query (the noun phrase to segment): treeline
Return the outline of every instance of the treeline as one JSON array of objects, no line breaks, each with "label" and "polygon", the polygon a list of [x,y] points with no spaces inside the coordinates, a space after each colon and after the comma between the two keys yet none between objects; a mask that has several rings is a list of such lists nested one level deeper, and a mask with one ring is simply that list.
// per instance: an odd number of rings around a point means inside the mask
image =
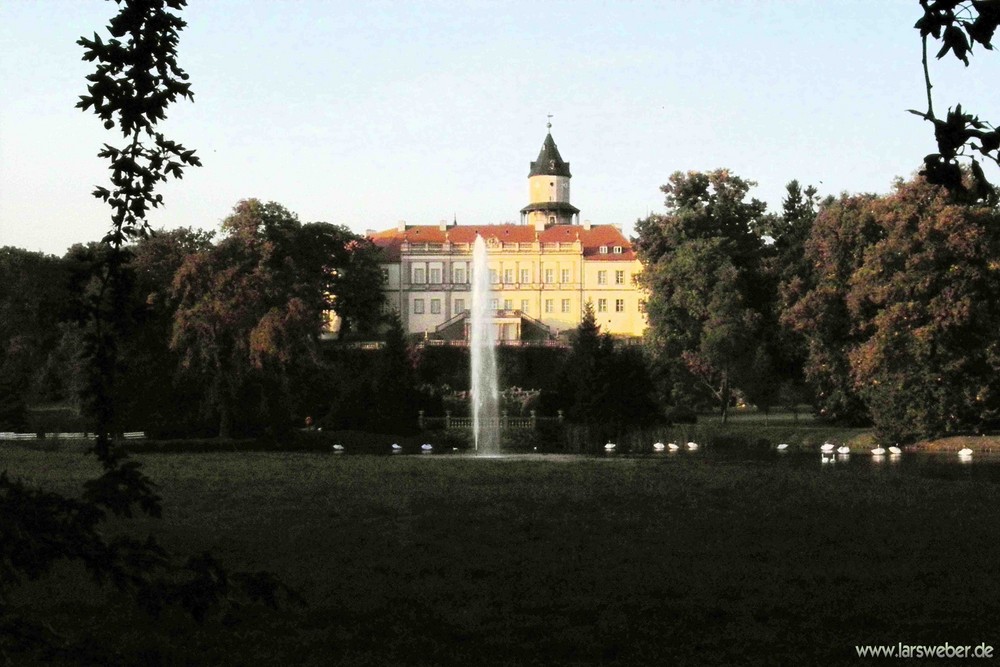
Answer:
[{"label": "treeline", "polygon": [[[995,198],[955,194],[917,178],[898,182],[890,195],[846,195],[821,200],[816,189],[790,182],[780,214],[748,195],[753,183],[725,171],[676,173],[664,187],[666,210],[637,222],[635,243],[642,261],[649,325],[643,346],[619,346],[597,327],[588,309],[569,349],[500,349],[501,384],[542,390],[528,408],[549,416],[562,409],[567,420],[607,434],[657,421],[685,419],[709,408],[725,413],[742,401],[764,412],[809,404],[820,419],[851,425],[873,424],[879,437],[899,441],[952,433],[982,432],[1000,426],[1000,217]],[[415,348],[394,316],[384,314],[379,248],[341,226],[306,223],[277,203],[240,202],[216,234],[186,229],[158,232],[127,247],[126,329],[119,342],[120,368],[114,389],[120,430],[143,429],[160,436],[276,436],[309,420],[316,426],[399,433],[415,431],[417,409],[431,415],[459,409],[448,396],[468,388],[468,351],[462,348]],[[87,369],[82,357],[93,304],[113,297],[99,292],[100,245],[74,246],[62,259],[8,247],[0,250],[0,429],[24,428],[27,404],[73,403],[87,410]],[[341,337],[385,341],[379,351],[360,350],[319,340],[328,309],[342,318]]]},{"label": "treeline", "polygon": [[119,366],[113,390],[118,430],[144,429],[162,437],[218,434],[224,437],[279,434],[308,415],[326,416],[339,390],[337,372],[319,344],[325,310],[331,309],[341,317],[341,335],[372,335],[384,328],[378,248],[345,228],[320,222],[304,224],[281,204],[241,200],[221,226],[221,235],[188,229],[157,232],[126,247],[121,295],[101,291],[102,254],[108,250],[101,244],[75,245],[62,259],[9,247],[0,249],[0,429],[24,429],[28,404],[67,403],[87,412],[89,374],[84,341],[94,323],[87,315],[97,304],[113,302],[125,323],[116,341]]},{"label": "treeline", "polygon": [[949,191],[918,178],[897,182],[891,195],[843,195],[819,200],[816,189],[790,182],[781,214],[769,213],[763,203],[747,196],[753,183],[724,171],[675,173],[664,187],[667,211],[638,221],[636,243],[644,268],[642,279],[649,292],[647,346],[661,403],[699,408],[713,402],[724,416],[736,395],[763,410],[807,401],[819,417],[838,423],[873,424],[879,437],[901,441],[959,432],[980,432],[1000,426],[1000,215],[995,192]]}]

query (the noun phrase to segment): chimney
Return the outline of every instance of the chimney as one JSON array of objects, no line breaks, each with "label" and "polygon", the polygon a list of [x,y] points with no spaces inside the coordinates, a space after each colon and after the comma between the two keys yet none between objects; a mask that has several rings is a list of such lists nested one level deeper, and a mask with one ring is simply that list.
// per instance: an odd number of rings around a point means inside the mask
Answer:
[{"label": "chimney", "polygon": [[400,232],[405,232],[406,230],[406,224],[405,220],[400,220],[397,224],[397,231]]},{"label": "chimney", "polygon": [[448,221],[445,219],[441,219],[439,222],[438,226],[440,231],[446,231],[448,227]]},{"label": "chimney", "polygon": [[583,221],[583,225],[582,226],[584,231],[590,231],[592,225],[591,220],[587,219]]}]

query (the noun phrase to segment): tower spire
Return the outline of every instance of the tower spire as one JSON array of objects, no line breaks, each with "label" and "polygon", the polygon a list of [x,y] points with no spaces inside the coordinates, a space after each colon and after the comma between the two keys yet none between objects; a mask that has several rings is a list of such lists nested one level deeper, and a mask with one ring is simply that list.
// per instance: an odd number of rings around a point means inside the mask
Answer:
[{"label": "tower spire", "polygon": [[547,130],[551,131],[551,129],[552,125],[551,120],[554,116],[551,114],[547,114],[548,121],[547,124]]}]

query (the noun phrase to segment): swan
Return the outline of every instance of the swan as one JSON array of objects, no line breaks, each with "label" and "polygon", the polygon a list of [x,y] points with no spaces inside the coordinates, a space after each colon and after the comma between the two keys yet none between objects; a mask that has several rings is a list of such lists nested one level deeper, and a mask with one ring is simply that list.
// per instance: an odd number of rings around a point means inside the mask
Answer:
[{"label": "swan", "polygon": [[880,445],[871,450],[872,455],[877,456],[884,456],[887,450]]},{"label": "swan", "polygon": [[342,451],[344,450],[344,446],[340,444],[334,444],[331,448],[335,451]]},{"label": "swan", "polygon": [[616,444],[610,442],[604,445],[604,449],[607,451],[611,451],[615,449],[616,448]]},{"label": "swan", "polygon": [[672,442],[667,445],[669,450],[672,451],[677,451],[680,447],[675,443]]},{"label": "swan", "polygon": [[433,449],[432,445],[428,443],[425,443],[421,445],[421,450],[425,451],[429,451]]},{"label": "swan", "polygon": [[777,451],[784,451],[788,449],[789,445],[786,443],[781,443],[776,446]]},{"label": "swan", "polygon": [[838,453],[844,455],[850,454],[850,449],[847,445],[843,445],[836,449]]},{"label": "swan", "polygon": [[893,445],[895,446],[890,446],[888,449],[889,453],[893,455],[899,455],[903,452],[902,451],[900,447]]},{"label": "swan", "polygon": [[973,455],[973,450],[967,447],[965,447],[958,451],[959,457],[964,458],[969,458]]},{"label": "swan", "polygon": [[401,450],[402,446],[397,443],[393,443],[391,446],[392,450],[397,451]]},{"label": "swan", "polygon": [[653,449],[656,451],[662,451],[666,448],[665,447],[664,443],[660,442],[658,442],[653,444]]},{"label": "swan", "polygon": [[687,446],[688,449],[693,451],[698,449],[698,444],[694,442],[689,442],[688,441]]},{"label": "swan", "polygon": [[821,452],[828,453],[834,451],[835,447],[832,443],[827,442],[823,444],[820,448]]}]

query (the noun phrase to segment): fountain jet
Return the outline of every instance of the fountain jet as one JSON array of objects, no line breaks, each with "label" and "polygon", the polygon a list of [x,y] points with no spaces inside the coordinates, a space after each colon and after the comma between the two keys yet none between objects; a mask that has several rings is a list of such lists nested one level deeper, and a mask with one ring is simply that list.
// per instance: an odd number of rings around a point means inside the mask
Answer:
[{"label": "fountain jet", "polygon": [[491,291],[487,249],[485,241],[478,233],[474,242],[473,261],[472,309],[470,315],[471,388],[474,446],[477,453],[488,454],[499,454],[499,396],[493,318],[495,314],[490,307]]}]

